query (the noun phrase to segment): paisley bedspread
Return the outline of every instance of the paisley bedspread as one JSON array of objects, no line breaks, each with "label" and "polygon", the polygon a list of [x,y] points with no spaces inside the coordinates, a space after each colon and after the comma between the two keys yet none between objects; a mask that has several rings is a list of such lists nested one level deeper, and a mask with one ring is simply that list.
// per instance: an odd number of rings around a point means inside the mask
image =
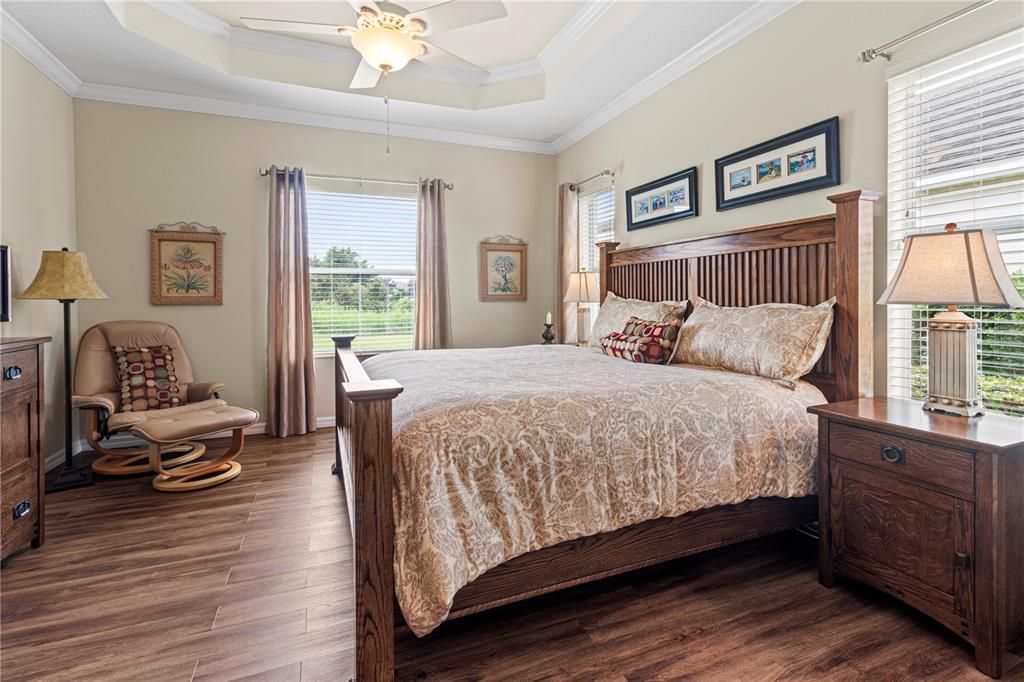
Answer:
[{"label": "paisley bedspread", "polygon": [[689,365],[644,365],[604,356],[599,350],[559,345],[506,348],[401,352],[379,355],[364,362],[371,379],[394,378],[406,388],[394,402],[395,552],[396,594],[408,626],[421,637],[445,620],[457,591],[484,572],[521,554],[580,537],[613,530],[644,521],[767,496],[796,497],[815,493],[816,421],[804,408],[826,402],[816,387],[800,381],[794,391],[767,379]]}]

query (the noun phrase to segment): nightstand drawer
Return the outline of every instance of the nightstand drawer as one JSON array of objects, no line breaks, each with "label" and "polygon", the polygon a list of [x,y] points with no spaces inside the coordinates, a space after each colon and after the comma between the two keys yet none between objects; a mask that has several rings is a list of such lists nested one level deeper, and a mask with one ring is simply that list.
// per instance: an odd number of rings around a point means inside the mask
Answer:
[{"label": "nightstand drawer", "polygon": [[829,447],[832,455],[885,471],[905,476],[973,498],[974,494],[974,457],[968,453],[931,444],[837,423],[832,423],[829,433]]},{"label": "nightstand drawer", "polygon": [[36,389],[37,385],[37,352],[35,348],[5,352],[0,357],[0,389],[5,395],[21,389],[28,388]]}]

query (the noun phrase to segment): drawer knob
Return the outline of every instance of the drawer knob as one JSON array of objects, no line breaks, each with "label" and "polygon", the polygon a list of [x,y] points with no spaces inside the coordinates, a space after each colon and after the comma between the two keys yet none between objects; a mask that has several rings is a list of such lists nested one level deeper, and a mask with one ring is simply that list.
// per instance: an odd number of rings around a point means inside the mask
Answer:
[{"label": "drawer knob", "polygon": [[22,369],[18,366],[12,366],[4,368],[3,372],[3,376],[5,380],[12,380],[20,378],[22,375]]},{"label": "drawer knob", "polygon": [[17,520],[27,515],[31,509],[30,501],[26,499],[20,502],[12,507],[13,520]]},{"label": "drawer knob", "polygon": [[883,445],[881,448],[881,458],[885,461],[892,464],[903,464],[905,460],[905,453],[904,449],[896,446],[888,445]]}]

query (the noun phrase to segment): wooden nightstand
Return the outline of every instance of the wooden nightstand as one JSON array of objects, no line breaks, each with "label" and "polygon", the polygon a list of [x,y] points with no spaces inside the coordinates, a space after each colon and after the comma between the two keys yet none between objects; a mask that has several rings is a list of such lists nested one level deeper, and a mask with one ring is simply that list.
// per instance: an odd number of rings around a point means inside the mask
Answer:
[{"label": "wooden nightstand", "polygon": [[808,408],[819,417],[819,581],[831,588],[839,575],[854,579],[884,591],[936,619],[975,646],[977,669],[993,677],[1000,677],[1007,644],[1024,635],[1024,420],[996,414],[968,418],[923,411],[919,402],[895,399],[869,398]]}]

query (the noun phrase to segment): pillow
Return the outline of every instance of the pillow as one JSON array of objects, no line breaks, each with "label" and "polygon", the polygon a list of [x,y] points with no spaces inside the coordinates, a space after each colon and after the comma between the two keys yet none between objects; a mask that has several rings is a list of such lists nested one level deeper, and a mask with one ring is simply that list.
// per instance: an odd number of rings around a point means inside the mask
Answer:
[{"label": "pillow", "polygon": [[633,299],[622,298],[609,291],[604,301],[601,305],[596,319],[592,327],[587,346],[595,348],[602,348],[601,342],[604,337],[613,332],[621,332],[625,323],[632,317],[636,317],[642,320],[661,320],[672,312],[674,308],[683,307],[685,313],[687,302],[673,302],[669,301],[655,302]]},{"label": "pillow", "polygon": [[621,332],[612,332],[601,339],[601,350],[607,355],[640,363],[657,364],[667,364],[672,356],[676,346],[682,324],[685,307],[674,308],[662,321],[643,320],[636,317],[631,317]]},{"label": "pillow", "polygon": [[813,307],[794,304],[766,304],[748,307],[720,307],[698,297],[693,311],[682,328],[673,362],[708,366],[773,379],[791,388],[799,378],[810,372],[826,347],[833,317],[834,298]]},{"label": "pillow", "polygon": [[164,345],[154,347],[112,346],[115,357],[121,386],[121,412],[153,410],[180,406],[180,391],[173,363],[173,355],[169,346]]}]

